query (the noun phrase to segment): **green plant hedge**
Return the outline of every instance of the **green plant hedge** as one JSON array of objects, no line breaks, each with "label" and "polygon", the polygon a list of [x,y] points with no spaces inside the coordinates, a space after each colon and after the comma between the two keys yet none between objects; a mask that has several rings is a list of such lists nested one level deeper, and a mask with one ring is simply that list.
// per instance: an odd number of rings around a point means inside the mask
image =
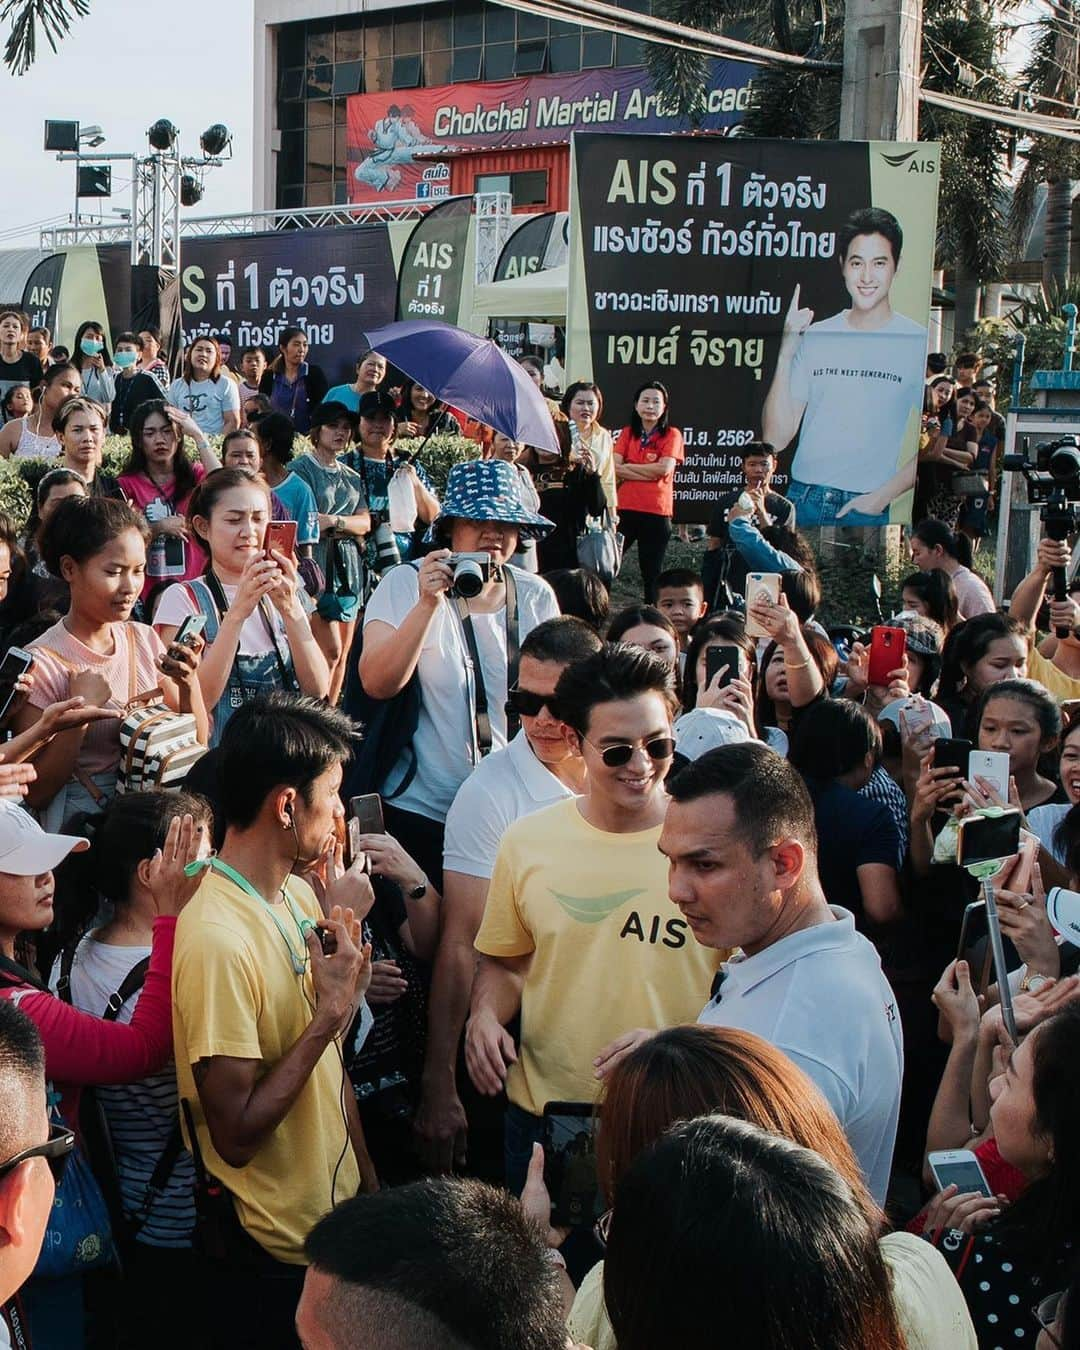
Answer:
[{"label": "green plant hedge", "polygon": [[[0,509],[21,529],[26,525],[32,503],[32,494],[39,480],[47,470],[56,466],[55,460],[13,459],[0,460]],[[436,495],[443,496],[451,465],[478,457],[477,442],[462,436],[440,435],[431,437],[418,458],[430,478]],[[121,472],[128,459],[130,442],[127,436],[111,435],[106,438],[103,449],[102,470],[114,476]],[[402,440],[399,447],[406,452],[419,448],[419,440]],[[220,437],[212,437],[211,442],[220,453]],[[298,443],[299,450],[305,443],[302,438]]]}]

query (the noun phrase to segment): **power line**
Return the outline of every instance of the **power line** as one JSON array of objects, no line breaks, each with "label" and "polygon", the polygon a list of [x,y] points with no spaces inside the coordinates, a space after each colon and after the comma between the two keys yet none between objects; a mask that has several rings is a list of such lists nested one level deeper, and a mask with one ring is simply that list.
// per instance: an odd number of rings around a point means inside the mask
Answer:
[{"label": "power line", "polygon": [[[931,48],[935,48],[954,60],[986,78],[993,79],[1014,92],[1041,102],[1053,104],[1068,109],[1075,116],[1078,110],[1075,102],[1056,98],[1048,95],[1032,92],[1002,73],[994,72],[973,64],[924,32],[923,39]],[[955,74],[936,54],[932,53],[944,72],[951,76]]]}]

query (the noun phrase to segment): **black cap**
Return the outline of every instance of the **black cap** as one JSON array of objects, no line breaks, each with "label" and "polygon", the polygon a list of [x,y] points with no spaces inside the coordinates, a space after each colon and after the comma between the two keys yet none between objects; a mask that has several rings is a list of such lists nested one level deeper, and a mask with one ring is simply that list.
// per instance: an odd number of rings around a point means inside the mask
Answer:
[{"label": "black cap", "polygon": [[355,426],[355,416],[344,403],[336,401],[329,401],[318,404],[311,410],[310,421],[312,429],[331,424],[340,420],[346,420],[351,426]]},{"label": "black cap", "polygon": [[390,394],[378,391],[372,391],[360,396],[357,417],[372,418],[384,414],[396,421],[398,412],[397,405]]}]

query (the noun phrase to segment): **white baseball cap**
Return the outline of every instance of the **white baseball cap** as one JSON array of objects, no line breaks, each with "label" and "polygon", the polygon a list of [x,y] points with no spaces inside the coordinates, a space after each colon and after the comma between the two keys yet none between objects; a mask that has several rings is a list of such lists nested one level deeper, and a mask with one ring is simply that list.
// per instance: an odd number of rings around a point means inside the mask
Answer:
[{"label": "white baseball cap", "polygon": [[677,753],[689,760],[695,760],[711,750],[727,745],[744,743],[752,739],[746,725],[733,715],[721,709],[709,708],[695,708],[678,718],[673,727]]},{"label": "white baseball cap", "polygon": [[0,872],[18,876],[38,876],[55,868],[73,851],[84,851],[89,848],[89,840],[76,836],[47,833],[25,809],[11,799],[0,799]]}]

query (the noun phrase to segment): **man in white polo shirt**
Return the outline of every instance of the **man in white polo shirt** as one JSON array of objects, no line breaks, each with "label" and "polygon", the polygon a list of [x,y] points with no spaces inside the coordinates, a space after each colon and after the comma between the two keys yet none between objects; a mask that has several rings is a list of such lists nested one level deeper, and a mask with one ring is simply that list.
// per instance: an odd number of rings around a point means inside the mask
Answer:
[{"label": "man in white polo shirt", "polygon": [[[818,879],[813,805],[802,778],[786,760],[758,742],[715,749],[689,765],[669,783],[670,802],[658,846],[669,860],[669,895],[703,947],[741,949],[720,968],[711,998],[698,1021],[752,1031],[782,1050],[819,1086],[843,1126],[877,1203],[885,1201],[898,1120],[903,1061],[900,1015],[872,943],[856,931],[852,914],[828,903]],[[604,1051],[604,1073],[646,1034],[630,1032]]]},{"label": "man in white polo shirt", "polygon": [[447,1171],[464,1163],[467,1138],[466,1117],[456,1082],[457,1049],[468,1010],[476,961],[474,944],[481,921],[499,844],[507,828],[516,820],[564,798],[581,794],[585,785],[584,761],[568,744],[562,723],[553,716],[548,702],[565,667],[598,651],[602,644],[592,629],[579,619],[563,616],[540,623],[522,641],[518,680],[508,699],[520,718],[521,730],[507,746],[485,758],[460,788],[447,816],[444,849],[444,893],[442,929],[433,969],[428,1016],[428,1040],[416,1127],[423,1156],[432,1170]]}]

